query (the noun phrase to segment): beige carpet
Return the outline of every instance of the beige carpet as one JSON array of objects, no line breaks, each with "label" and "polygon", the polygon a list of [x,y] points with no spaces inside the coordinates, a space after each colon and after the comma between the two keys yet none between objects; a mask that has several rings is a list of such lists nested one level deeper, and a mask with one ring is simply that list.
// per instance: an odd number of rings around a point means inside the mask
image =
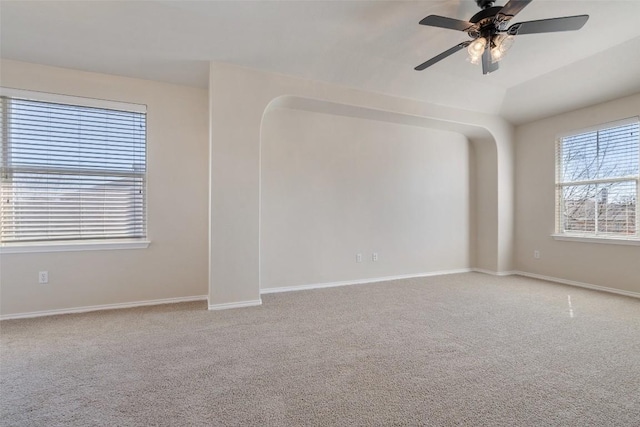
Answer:
[{"label": "beige carpet", "polygon": [[201,302],[1,322],[2,426],[299,426],[303,425],[564,426],[640,426],[640,300],[523,278],[501,278],[471,273],[412,280],[266,295],[263,306],[209,313]]}]

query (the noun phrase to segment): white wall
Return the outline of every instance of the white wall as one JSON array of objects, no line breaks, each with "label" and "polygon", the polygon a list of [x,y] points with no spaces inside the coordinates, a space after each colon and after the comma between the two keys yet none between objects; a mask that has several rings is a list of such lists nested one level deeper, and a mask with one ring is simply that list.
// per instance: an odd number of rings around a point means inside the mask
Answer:
[{"label": "white wall", "polygon": [[[640,293],[640,246],[630,246],[562,241],[555,241],[551,236],[555,230],[555,141],[558,134],[629,117],[640,115],[640,94],[631,96],[519,126],[516,131],[516,268],[525,272],[633,292]],[[533,250],[539,250],[541,254],[539,261],[533,258]]]},{"label": "white wall", "polygon": [[[207,295],[208,237],[208,95],[207,90],[128,78],[77,71],[4,60],[0,64],[0,85],[7,87],[143,104],[148,108],[148,232],[151,243],[149,249],[0,255],[0,311],[2,315],[159,299]],[[48,270],[50,284],[38,285],[39,270]]]},{"label": "white wall", "polygon": [[[489,272],[501,272],[500,263],[499,225],[500,221],[498,193],[495,191],[499,175],[496,166],[496,144],[492,141],[484,139],[472,140],[472,147],[474,155],[471,163],[473,182],[472,196],[475,202],[472,206],[475,220],[472,225],[472,229],[475,249],[472,267]],[[510,269],[511,267],[502,266],[502,269]],[[502,220],[508,224],[510,220]]]},{"label": "white wall", "polygon": [[[469,144],[464,135],[412,126],[283,108],[272,108],[265,115],[262,126],[261,171],[260,282],[262,289],[470,268],[470,221]],[[356,263],[356,253],[363,253],[363,262]],[[372,262],[372,252],[377,252],[380,260]]]}]

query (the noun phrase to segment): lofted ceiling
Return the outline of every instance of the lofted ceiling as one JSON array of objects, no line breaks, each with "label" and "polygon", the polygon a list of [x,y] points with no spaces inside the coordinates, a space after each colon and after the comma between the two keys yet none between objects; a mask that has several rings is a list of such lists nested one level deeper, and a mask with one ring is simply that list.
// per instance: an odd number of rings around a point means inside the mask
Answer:
[{"label": "lofted ceiling", "polygon": [[[462,51],[421,72],[413,71],[415,66],[468,38],[466,33],[417,25],[421,18],[433,14],[466,20],[479,11],[474,0],[434,0],[424,1],[0,1],[0,56],[4,58],[55,66],[204,87],[208,81],[208,61],[219,61],[459,108],[501,115],[516,124],[627,95],[640,92],[640,0],[534,0],[512,22],[584,14],[591,16],[581,31],[519,36],[496,72],[483,76],[480,66],[470,64]],[[507,0],[498,0],[495,5],[504,5]]]}]

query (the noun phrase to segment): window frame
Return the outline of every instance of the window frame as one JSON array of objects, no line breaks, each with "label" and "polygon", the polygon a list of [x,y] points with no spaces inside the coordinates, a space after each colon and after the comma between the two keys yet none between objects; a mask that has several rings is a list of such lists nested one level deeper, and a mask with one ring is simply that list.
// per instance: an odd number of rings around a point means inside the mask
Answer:
[{"label": "window frame", "polygon": [[[598,178],[575,181],[563,181],[561,175],[564,162],[558,157],[562,155],[562,146],[564,138],[635,124],[640,125],[640,117],[636,116],[558,134],[555,141],[555,200],[554,204],[555,212],[555,231],[551,236],[554,240],[580,242],[640,246],[640,133],[638,137],[638,164],[639,171],[637,175],[623,176],[612,178]],[[564,203],[563,188],[569,186],[611,183],[623,183],[626,182],[635,182],[636,188],[635,223],[635,234],[628,236],[617,236],[609,233],[587,232],[567,231],[563,230],[562,212]]]},{"label": "window frame", "polygon": [[[42,240],[23,242],[0,242],[0,254],[51,252],[101,250],[146,249],[150,244],[148,222],[148,133],[145,129],[145,161],[144,184],[144,211],[145,235],[139,238],[113,238],[54,240]],[[12,88],[0,87],[0,95],[5,97],[22,99],[39,102],[45,102],[85,107],[89,107],[129,112],[144,113],[146,122],[147,105],[59,94]],[[0,130],[4,131],[6,123],[2,123]]]}]

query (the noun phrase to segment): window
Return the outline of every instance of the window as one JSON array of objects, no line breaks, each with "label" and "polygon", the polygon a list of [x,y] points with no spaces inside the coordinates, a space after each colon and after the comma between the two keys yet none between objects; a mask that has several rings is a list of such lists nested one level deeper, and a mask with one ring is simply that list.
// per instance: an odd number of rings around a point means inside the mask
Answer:
[{"label": "window", "polygon": [[119,241],[146,238],[146,107],[119,103],[21,91],[2,88],[0,99],[0,132],[1,136],[0,159],[0,243],[4,246],[19,244],[60,243],[98,241]]},{"label": "window", "polygon": [[562,236],[577,236],[610,239],[633,240],[639,239],[638,210],[640,155],[639,128],[638,118],[633,118],[566,135],[557,140],[557,175],[556,179],[557,211],[557,233]]}]

